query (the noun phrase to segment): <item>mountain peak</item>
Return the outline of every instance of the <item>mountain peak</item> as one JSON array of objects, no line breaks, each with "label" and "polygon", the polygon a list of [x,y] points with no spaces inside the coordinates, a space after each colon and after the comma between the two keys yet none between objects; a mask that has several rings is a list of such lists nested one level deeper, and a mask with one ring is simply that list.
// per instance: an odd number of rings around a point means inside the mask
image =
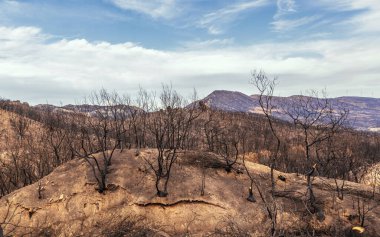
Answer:
[{"label": "mountain peak", "polygon": [[[359,97],[351,96],[343,96],[345,97],[329,98],[332,104],[340,104],[349,109],[350,113],[348,118],[353,128],[360,130],[374,131],[380,129],[380,119],[377,117],[380,112],[380,99],[378,98]],[[259,94],[249,96],[243,93],[237,91],[219,90],[215,90],[202,100],[209,106],[214,109],[232,112],[241,112],[262,114],[258,100]],[[292,95],[294,96],[282,97],[278,97],[274,96],[272,101],[275,106],[281,101],[285,103],[295,97],[301,95]],[[289,120],[283,113],[274,112],[273,116],[283,120]]]},{"label": "mountain peak", "polygon": [[245,94],[237,91],[219,90],[215,90],[202,100],[208,105],[208,106],[215,109],[227,111],[232,112],[245,112],[249,111],[252,107],[253,105],[257,104],[257,100],[256,100]]}]

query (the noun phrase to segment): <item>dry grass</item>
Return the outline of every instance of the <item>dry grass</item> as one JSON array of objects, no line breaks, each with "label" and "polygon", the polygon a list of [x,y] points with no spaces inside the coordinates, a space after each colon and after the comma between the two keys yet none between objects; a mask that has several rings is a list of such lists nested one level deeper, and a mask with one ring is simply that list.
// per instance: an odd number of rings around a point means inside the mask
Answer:
[{"label": "dry grass", "polygon": [[144,217],[129,216],[127,217],[119,216],[115,216],[110,220],[106,220],[108,221],[101,224],[105,227],[101,232],[102,236],[113,237],[143,237],[158,236],[157,232],[151,229],[144,225]]},{"label": "dry grass", "polygon": [[[175,165],[169,185],[169,197],[159,199],[155,194],[153,173],[146,165],[145,159],[154,159],[156,151],[142,149],[137,157],[133,150],[115,154],[107,182],[114,189],[106,191],[105,196],[95,191],[95,184],[88,166],[83,160],[73,160],[59,167],[52,173],[41,180],[44,190],[42,199],[38,199],[36,183],[11,193],[0,200],[0,222],[5,215],[7,202],[13,207],[17,206],[20,211],[17,221],[18,225],[41,230],[41,236],[73,236],[261,236],[267,236],[269,228],[269,220],[262,202],[252,203],[245,201],[248,194],[249,179],[246,175],[235,172],[227,174],[223,169],[215,168],[221,164],[221,159],[212,154],[194,152],[183,155]],[[315,236],[338,236],[355,224],[347,218],[356,213],[356,207],[352,205],[355,192],[370,192],[372,187],[346,182],[352,193],[347,193],[343,201],[333,196],[334,181],[326,179],[315,179],[315,194],[326,217],[324,221],[318,221],[305,210],[304,197],[306,181],[304,177],[293,174],[286,174],[276,171],[275,175],[283,174],[287,178],[286,182],[278,181],[278,188],[284,195],[277,197],[278,213],[278,234],[284,233],[288,236],[305,236],[314,232]],[[269,167],[247,161],[248,168],[260,184],[260,188],[264,191],[270,190]],[[368,215],[366,222],[367,236],[376,236],[375,233],[380,233],[380,207],[375,207]],[[205,195],[201,196],[202,171],[200,164],[206,166],[205,187]],[[14,235],[22,235],[23,228]],[[254,189],[254,194],[257,198],[259,194]]]}]

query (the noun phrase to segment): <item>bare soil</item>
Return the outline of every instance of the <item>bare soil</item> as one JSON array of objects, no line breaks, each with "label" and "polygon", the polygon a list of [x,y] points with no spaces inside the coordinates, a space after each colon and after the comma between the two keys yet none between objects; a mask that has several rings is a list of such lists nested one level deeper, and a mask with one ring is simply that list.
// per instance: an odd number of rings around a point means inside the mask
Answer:
[{"label": "bare soil", "polygon": [[[43,199],[38,198],[37,183],[18,190],[0,199],[0,219],[5,235],[21,236],[26,233],[35,236],[233,236],[231,233],[241,233],[235,236],[268,236],[270,223],[257,190],[253,191],[258,202],[254,203],[246,201],[250,181],[246,174],[239,172],[243,167],[239,163],[233,172],[228,173],[222,168],[220,158],[213,154],[193,151],[181,155],[175,164],[168,189],[169,195],[165,198],[157,197],[154,185],[155,177],[144,159],[155,159],[156,151],[151,149],[144,149],[137,157],[134,150],[118,151],[113,158],[107,182],[108,188],[104,195],[95,191],[96,183],[85,160],[73,160],[59,167],[52,173],[41,180]],[[357,215],[357,198],[365,199],[368,206],[372,208],[365,220],[365,236],[377,236],[376,233],[380,233],[380,220],[379,193],[372,199],[372,188],[363,184],[346,182],[344,199],[340,201],[335,194],[335,181],[323,178],[314,178],[315,196],[325,216],[324,220],[319,221],[315,214],[309,214],[304,205],[304,198],[306,190],[306,179],[302,175],[282,173],[275,171],[276,178],[280,174],[286,177],[286,182],[278,180],[277,184],[278,190],[277,204],[278,208],[278,230],[289,236],[301,236],[308,231],[314,231],[315,236],[338,236],[358,224]],[[247,165],[265,193],[270,189],[270,168],[247,160]],[[205,170],[205,195],[201,195],[202,174]]]}]

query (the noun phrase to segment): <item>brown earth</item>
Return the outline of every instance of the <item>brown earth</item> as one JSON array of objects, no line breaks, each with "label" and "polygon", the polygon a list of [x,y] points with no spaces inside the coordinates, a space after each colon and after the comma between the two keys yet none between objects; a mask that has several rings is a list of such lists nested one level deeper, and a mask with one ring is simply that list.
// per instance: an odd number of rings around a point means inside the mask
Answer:
[{"label": "brown earth", "polygon": [[[0,219],[5,235],[21,236],[26,233],[35,236],[213,236],[269,236],[270,223],[263,203],[259,198],[258,190],[254,190],[257,203],[247,202],[249,179],[246,174],[236,171],[229,173],[219,167],[221,160],[215,155],[197,152],[189,152],[181,156],[177,161],[168,187],[169,195],[165,198],[157,198],[154,186],[154,175],[144,159],[154,159],[156,151],[147,149],[141,151],[138,157],[133,150],[118,152],[114,156],[107,181],[108,189],[104,195],[95,190],[96,186],[88,165],[84,160],[73,160],[59,167],[52,173],[41,180],[43,199],[38,199],[38,183],[20,189],[0,199]],[[308,213],[303,202],[306,189],[306,178],[301,175],[276,172],[276,178],[280,173],[286,177],[286,182],[278,181],[279,196],[277,200],[278,212],[278,229],[290,236],[297,235],[302,237],[306,230],[314,230],[315,236],[338,236],[346,230],[357,224],[356,215],[356,198],[366,198],[366,204],[372,208],[367,214],[365,223],[366,229],[365,236],[376,236],[380,231],[380,221],[379,194],[371,199],[372,187],[361,184],[346,182],[344,200],[336,198],[334,180],[314,177],[314,186],[318,204],[323,209],[325,216],[324,221],[318,221],[315,215]],[[262,190],[266,193],[270,188],[269,167],[248,161],[247,166],[259,183]],[[205,166],[205,195],[201,197],[202,170]],[[237,168],[242,170],[241,164]]]}]

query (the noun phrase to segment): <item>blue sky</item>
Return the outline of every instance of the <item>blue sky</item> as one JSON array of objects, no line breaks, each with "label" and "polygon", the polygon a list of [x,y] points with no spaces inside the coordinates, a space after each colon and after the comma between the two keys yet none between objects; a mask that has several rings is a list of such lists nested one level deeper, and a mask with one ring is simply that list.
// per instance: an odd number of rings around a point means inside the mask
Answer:
[{"label": "blue sky", "polygon": [[159,90],[161,83],[172,83],[174,87],[185,95],[190,94],[194,86],[202,97],[217,89],[238,90],[250,95],[256,91],[248,83],[252,69],[264,69],[268,74],[280,77],[276,94],[284,96],[296,94],[308,89],[326,89],[331,97],[348,95],[380,97],[380,25],[380,0],[315,0],[311,1],[281,0],[91,0],[18,0],[0,0],[0,97],[23,100],[33,103],[73,103],[92,91],[104,88],[134,95],[139,86],[152,90]]}]

